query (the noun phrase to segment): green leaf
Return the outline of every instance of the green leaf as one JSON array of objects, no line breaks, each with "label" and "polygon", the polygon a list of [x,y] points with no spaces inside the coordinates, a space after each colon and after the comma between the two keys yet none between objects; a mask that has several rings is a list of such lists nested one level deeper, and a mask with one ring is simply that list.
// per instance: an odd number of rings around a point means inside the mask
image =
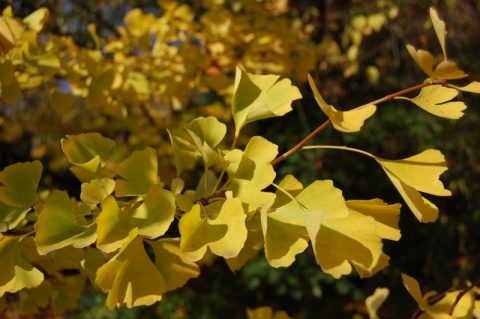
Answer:
[{"label": "green leaf", "polygon": [[29,207],[33,205],[37,197],[37,189],[42,173],[42,165],[40,161],[36,160],[37,161],[22,163],[18,163],[8,166],[2,171],[0,171],[0,202],[10,206],[19,207]]},{"label": "green leaf", "polygon": [[106,252],[111,252],[121,247],[128,237],[132,229],[138,228],[139,235],[151,238],[155,238],[165,234],[174,218],[175,210],[175,198],[172,192],[162,189],[161,185],[153,185],[150,189],[143,203],[136,208],[129,206],[124,206],[121,210],[117,202],[113,196],[107,196],[102,203],[102,213],[97,217],[98,233],[97,247]]},{"label": "green leaf", "polygon": [[162,239],[158,241],[152,241],[148,240],[146,241],[153,249],[155,257],[155,265],[164,279],[166,286],[166,291],[170,291],[183,286],[189,279],[198,277],[200,273],[200,269],[197,264],[187,259],[182,253],[180,247],[180,239],[167,238],[169,239]]},{"label": "green leaf", "polygon": [[0,256],[3,256],[0,259],[0,297],[4,295],[7,291],[13,293],[25,288],[33,288],[38,286],[43,282],[44,278],[43,273],[22,258],[21,250],[20,247],[23,237],[19,237],[5,236],[0,233]]},{"label": "green leaf", "polygon": [[[82,268],[92,284],[95,285],[96,272],[107,260],[107,258],[103,252],[97,249],[90,247],[86,247],[84,257],[80,263]],[[95,287],[98,288],[100,287]]]},{"label": "green leaf", "polygon": [[422,89],[417,97],[411,99],[406,97],[399,96],[395,99],[404,99],[410,101],[431,114],[444,118],[453,119],[457,119],[463,116],[463,110],[466,109],[466,105],[462,102],[448,102],[459,94],[456,89],[449,88],[439,85],[430,85]]},{"label": "green leaf", "polygon": [[298,88],[291,85],[291,81],[287,79],[283,79],[277,82],[280,76],[274,75],[256,75],[248,73],[238,67],[237,66],[234,87],[234,92],[232,100],[232,112],[234,117],[236,130],[235,135],[238,137],[240,131],[243,126],[248,123],[259,120],[278,116],[282,116],[292,110],[291,105],[292,101],[302,98]]},{"label": "green leaf", "polygon": [[61,140],[62,148],[69,161],[73,164],[85,169],[90,172],[95,173],[100,166],[104,166],[107,156],[116,143],[112,140],[104,137],[97,133],[84,133],[77,135],[67,135],[67,138]]},{"label": "green leaf", "polygon": [[108,292],[107,305],[111,310],[124,304],[129,308],[142,305],[151,305],[156,302],[161,300],[162,295],[167,289],[167,284],[159,271],[152,262],[145,251],[142,238],[138,235],[138,229],[133,229],[129,234],[128,239],[123,245],[118,254],[114,256],[111,260],[98,269],[95,282],[104,292]]},{"label": "green leaf", "polygon": [[115,191],[116,189],[115,195],[119,197],[128,196],[142,196],[146,195],[152,185],[156,184],[159,180],[158,175],[158,163],[157,154],[155,150],[149,147],[148,147],[141,151],[136,151],[131,154],[132,155],[120,164],[114,167],[114,171],[124,179],[116,179]]},{"label": "green leaf", "polygon": [[72,310],[78,308],[78,303],[84,289],[86,278],[84,274],[77,274],[79,275],[67,276],[62,276],[59,280],[58,285],[53,285],[53,291],[51,294],[53,313],[57,316],[63,316],[68,310]]},{"label": "green leaf", "polygon": [[361,131],[360,130],[366,120],[374,114],[376,110],[376,105],[371,104],[358,108],[348,111],[340,111],[336,109],[333,105],[329,105],[323,98],[317,88],[311,76],[308,74],[308,80],[311,88],[314,93],[315,99],[323,112],[326,114],[331,121],[334,128],[342,132],[348,132],[348,133]]},{"label": "green leaf", "polygon": [[83,202],[89,204],[93,204],[95,205],[103,201],[107,196],[112,194],[115,188],[115,182],[113,179],[105,178],[100,179],[96,179],[92,180],[88,183],[83,183],[81,187],[81,192],[80,197]]},{"label": "green leaf", "polygon": [[94,243],[97,237],[96,232],[96,224],[84,225],[78,223],[74,211],[73,202],[65,192],[55,190],[41,212],[35,225],[36,235],[36,241],[39,253],[43,255],[55,250],[71,245],[77,248],[82,248]]},{"label": "green leaf", "polygon": [[191,211],[184,214],[179,223],[179,228],[181,236],[181,240],[180,247],[183,254],[191,261],[197,261],[201,259],[209,247],[213,254],[227,258],[232,258],[238,255],[240,251],[243,247],[247,237],[247,230],[245,225],[246,215],[243,209],[241,201],[237,198],[228,198],[224,201],[218,201],[206,206],[202,206],[198,204],[194,205]]},{"label": "green leaf", "polygon": [[401,204],[388,205],[382,199],[374,199],[370,200],[349,200],[345,202],[350,211],[354,211],[361,214],[372,217],[375,219],[377,227],[377,234],[383,238],[393,240],[399,240],[401,236],[399,226],[398,226]]},{"label": "green leaf", "polygon": [[0,202],[0,232],[5,232],[9,230],[14,229],[25,217],[31,208],[29,207],[25,208],[15,207],[3,204],[4,203]]},{"label": "green leaf", "polygon": [[255,210],[264,206],[276,197],[273,193],[261,191],[272,183],[276,175],[270,162],[275,158],[278,153],[278,146],[259,136],[254,136],[248,143],[243,153],[239,150],[233,150],[226,154],[224,158],[229,162],[227,169],[230,181],[226,189],[232,191],[233,197],[238,198],[247,206],[247,212],[250,216]]},{"label": "green leaf", "polygon": [[29,289],[23,289],[19,291],[19,295],[22,313],[28,316],[34,317],[33,315],[39,313],[41,308],[47,308],[50,301],[50,297],[52,294],[52,286],[51,281],[45,280],[37,287]]}]

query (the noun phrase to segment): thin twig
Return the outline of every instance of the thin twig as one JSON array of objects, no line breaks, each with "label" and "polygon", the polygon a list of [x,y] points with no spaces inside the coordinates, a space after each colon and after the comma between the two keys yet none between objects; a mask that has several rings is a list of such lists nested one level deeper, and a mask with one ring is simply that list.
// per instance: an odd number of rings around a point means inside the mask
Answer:
[{"label": "thin twig", "polygon": [[[406,89],[388,95],[367,104],[365,104],[355,108],[354,110],[362,108],[372,104],[377,105],[391,100],[399,96],[418,90],[431,85],[445,84],[447,80],[441,79],[432,79],[431,81],[416,85]],[[322,124],[313,131],[301,141],[289,150],[283,154],[274,159],[271,163],[271,165],[277,164],[285,159],[291,155],[301,150],[304,145],[324,129],[332,122],[329,118]]]},{"label": "thin twig", "polygon": [[456,306],[462,297],[472,289],[475,287],[480,285],[480,279],[479,279],[471,285],[463,289],[457,296],[454,303],[449,307],[448,312],[449,315],[453,315],[452,314]]}]

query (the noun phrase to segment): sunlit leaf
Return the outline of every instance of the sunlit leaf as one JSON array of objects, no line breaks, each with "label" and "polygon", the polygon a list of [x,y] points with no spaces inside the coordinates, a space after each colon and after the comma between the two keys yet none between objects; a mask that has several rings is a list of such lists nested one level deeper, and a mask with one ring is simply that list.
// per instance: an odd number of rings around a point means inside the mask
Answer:
[{"label": "sunlit leaf", "polygon": [[366,298],[365,303],[368,312],[369,318],[370,319],[380,319],[377,314],[378,310],[382,305],[388,296],[389,294],[389,289],[387,288],[376,288],[374,294]]},{"label": "sunlit leaf", "polygon": [[331,121],[334,128],[342,132],[358,132],[361,128],[366,120],[374,114],[376,110],[376,106],[372,104],[366,105],[366,106],[348,111],[341,111],[337,110],[334,106],[327,104],[316,87],[315,83],[310,75],[308,75],[308,80],[311,87],[314,93],[315,98],[322,111],[326,114]]},{"label": "sunlit leaf", "polygon": [[463,87],[456,86],[454,85],[448,84],[448,86],[455,88],[455,89],[463,91],[472,93],[476,93],[480,94],[480,82],[474,81]]},{"label": "sunlit leaf", "polygon": [[273,200],[275,196],[273,193],[261,191],[272,183],[276,175],[270,162],[275,158],[278,153],[278,146],[261,137],[255,136],[249,141],[244,152],[238,150],[234,150],[225,155],[224,159],[229,162],[227,172],[231,181],[227,189],[233,192],[233,197],[241,199],[244,204],[248,205],[247,210],[249,214]]},{"label": "sunlit leaf", "polygon": [[35,225],[36,235],[36,241],[38,248],[38,252],[43,255],[55,250],[71,245],[78,248],[86,247],[93,243],[97,238],[96,231],[96,224],[86,225],[79,224],[74,213],[72,202],[65,192],[58,191],[54,191],[46,204],[44,204],[43,209]]},{"label": "sunlit leaf", "polygon": [[430,9],[430,17],[432,21],[433,26],[442,49],[444,55],[444,59],[447,60],[447,56],[445,46],[445,42],[446,34],[447,34],[445,25],[444,21],[440,20],[436,11],[432,6]]},{"label": "sunlit leaf", "polygon": [[4,170],[0,171],[0,201],[7,205],[17,207],[29,207],[33,205],[37,197],[37,189],[42,173],[42,165],[40,161],[37,160],[32,162],[18,163],[7,166]]},{"label": "sunlit leaf", "polygon": [[113,179],[103,178],[101,179],[96,179],[92,180],[88,183],[83,183],[81,187],[81,192],[80,197],[82,201],[88,204],[97,204],[103,201],[107,195],[111,195],[115,188],[115,182]]},{"label": "sunlit leaf", "polygon": [[131,154],[131,156],[118,165],[114,167],[114,171],[124,179],[117,179],[115,187],[115,195],[120,197],[127,196],[141,196],[146,195],[152,185],[156,184],[158,180],[158,163],[157,154],[155,150],[149,147],[148,147],[141,151],[136,151]]},{"label": "sunlit leaf", "polygon": [[401,236],[398,223],[399,221],[401,204],[397,204],[389,205],[380,199],[374,199],[370,200],[350,200],[346,201],[346,206],[350,209],[367,216],[371,216],[375,219],[377,227],[377,234],[383,238],[393,240],[399,240]]},{"label": "sunlit leaf", "polygon": [[170,238],[168,239],[162,239],[158,241],[153,241],[147,240],[147,242],[153,249],[155,256],[155,265],[160,272],[166,284],[167,292],[183,286],[189,279],[198,277],[200,273],[200,269],[197,264],[187,259],[180,250],[180,240]]},{"label": "sunlit leaf", "polygon": [[[474,306],[475,297],[471,291],[463,295],[456,305],[451,315],[452,316],[447,317],[444,315],[448,314],[450,308],[455,302],[458,296],[463,291],[459,290],[447,292],[443,298],[428,307],[430,308],[428,313],[424,313],[419,316],[419,319],[444,318],[472,318],[472,314]],[[426,299],[426,295],[422,298]],[[436,313],[433,316],[432,313]]]},{"label": "sunlit leaf", "polygon": [[3,258],[0,258],[0,296],[3,296],[7,292],[13,293],[25,288],[33,288],[38,286],[43,282],[44,278],[43,274],[38,269],[34,267],[28,262],[22,258],[21,251],[19,246],[23,237],[19,237],[5,236],[0,233],[0,255]]},{"label": "sunlit leaf", "polygon": [[39,8],[29,15],[23,19],[23,21],[28,27],[30,29],[36,32],[40,32],[43,28],[44,25],[48,18],[49,14],[49,10],[46,8]]},{"label": "sunlit leaf", "polygon": [[95,282],[104,292],[108,292],[107,305],[111,310],[124,304],[129,308],[142,305],[151,305],[157,301],[161,300],[162,294],[167,289],[167,285],[159,271],[152,262],[145,251],[142,238],[137,235],[137,229],[133,229],[118,254],[114,256],[111,260],[98,269]]},{"label": "sunlit leaf", "polygon": [[180,221],[179,226],[181,237],[181,242],[180,247],[183,254],[191,261],[197,261],[201,259],[207,251],[207,246],[214,254],[227,258],[232,258],[238,255],[238,254],[243,247],[247,237],[247,230],[245,224],[246,215],[243,209],[241,201],[237,198],[229,198],[224,201],[218,201],[206,206],[202,206],[198,204],[194,205],[192,210],[183,215]]},{"label": "sunlit leaf", "polygon": [[113,196],[107,196],[102,203],[102,213],[97,217],[98,233],[97,247],[106,252],[111,252],[121,247],[128,237],[132,229],[137,228],[140,235],[150,238],[155,238],[165,234],[174,218],[175,208],[175,199],[173,193],[167,190],[162,189],[161,185],[154,185],[150,189],[143,203],[137,209],[127,205],[121,209]]},{"label": "sunlit leaf", "polygon": [[281,116],[292,110],[291,105],[292,101],[302,98],[298,88],[291,85],[291,81],[287,79],[283,79],[277,82],[280,76],[274,75],[256,75],[248,73],[237,66],[236,72],[234,89],[234,93],[232,101],[232,112],[234,117],[236,130],[235,136],[238,136],[241,129],[246,123],[277,116]]},{"label": "sunlit leaf", "polygon": [[95,173],[99,167],[105,165],[106,158],[116,143],[112,140],[104,137],[97,133],[85,133],[77,135],[67,135],[67,138],[61,140],[62,148],[70,163],[77,165],[93,173]]},{"label": "sunlit leaf", "polygon": [[419,67],[431,78],[438,78],[447,80],[458,79],[468,76],[463,71],[459,69],[455,63],[451,61],[443,61],[433,70],[434,60],[432,54],[425,50],[417,49],[411,45],[407,45],[407,50],[414,60]]},{"label": "sunlit leaf", "polygon": [[396,97],[396,99],[404,99],[410,101],[431,114],[441,117],[451,119],[457,119],[463,116],[463,110],[466,109],[466,105],[462,102],[457,101],[455,102],[448,102],[458,95],[458,91],[455,89],[449,88],[439,85],[429,85],[429,86],[422,88],[418,96],[414,98],[409,98],[401,96]]},{"label": "sunlit leaf", "polygon": [[0,202],[0,232],[5,232],[9,230],[14,229],[25,217],[31,208],[29,207],[23,208],[19,207],[15,207],[3,204],[4,203]]}]

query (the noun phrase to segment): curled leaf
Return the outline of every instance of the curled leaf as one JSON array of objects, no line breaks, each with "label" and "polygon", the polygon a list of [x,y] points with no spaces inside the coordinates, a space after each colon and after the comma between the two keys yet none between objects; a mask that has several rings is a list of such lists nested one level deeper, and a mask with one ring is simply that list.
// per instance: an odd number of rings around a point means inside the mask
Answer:
[{"label": "curled leaf", "polygon": [[414,60],[419,67],[431,78],[438,78],[448,80],[458,79],[463,78],[467,76],[463,71],[459,69],[455,63],[451,61],[443,61],[436,66],[435,70],[433,69],[434,61],[432,54],[425,50],[417,49],[411,45],[407,45],[407,50]]},{"label": "curled leaf", "polygon": [[322,111],[326,114],[331,121],[334,128],[342,132],[348,132],[348,133],[361,131],[360,130],[366,120],[374,114],[376,110],[376,106],[372,104],[366,105],[366,106],[348,111],[339,111],[333,106],[326,103],[316,87],[314,82],[310,75],[308,75],[308,80],[311,87],[314,93],[315,98]]}]

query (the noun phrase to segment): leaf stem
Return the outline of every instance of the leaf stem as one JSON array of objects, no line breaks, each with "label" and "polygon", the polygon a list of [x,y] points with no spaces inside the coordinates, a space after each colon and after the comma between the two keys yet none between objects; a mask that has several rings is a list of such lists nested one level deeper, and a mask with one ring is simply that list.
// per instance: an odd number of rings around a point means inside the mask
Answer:
[{"label": "leaf stem", "polygon": [[[418,90],[431,85],[442,85],[446,83],[446,80],[442,79],[430,79],[432,80],[408,88],[385,96],[381,98],[363,105],[359,106],[353,109],[359,109],[371,104],[377,105],[391,100],[399,96]],[[332,122],[328,119],[297,144],[289,150],[276,158],[271,162],[271,166],[277,164],[285,159],[291,155],[301,150],[306,143],[323,130]]]},{"label": "leaf stem", "polygon": [[453,315],[452,314],[456,306],[462,297],[472,289],[475,287],[480,285],[480,279],[479,279],[469,286],[463,289],[457,296],[453,304],[449,307],[448,312],[449,315]]}]

